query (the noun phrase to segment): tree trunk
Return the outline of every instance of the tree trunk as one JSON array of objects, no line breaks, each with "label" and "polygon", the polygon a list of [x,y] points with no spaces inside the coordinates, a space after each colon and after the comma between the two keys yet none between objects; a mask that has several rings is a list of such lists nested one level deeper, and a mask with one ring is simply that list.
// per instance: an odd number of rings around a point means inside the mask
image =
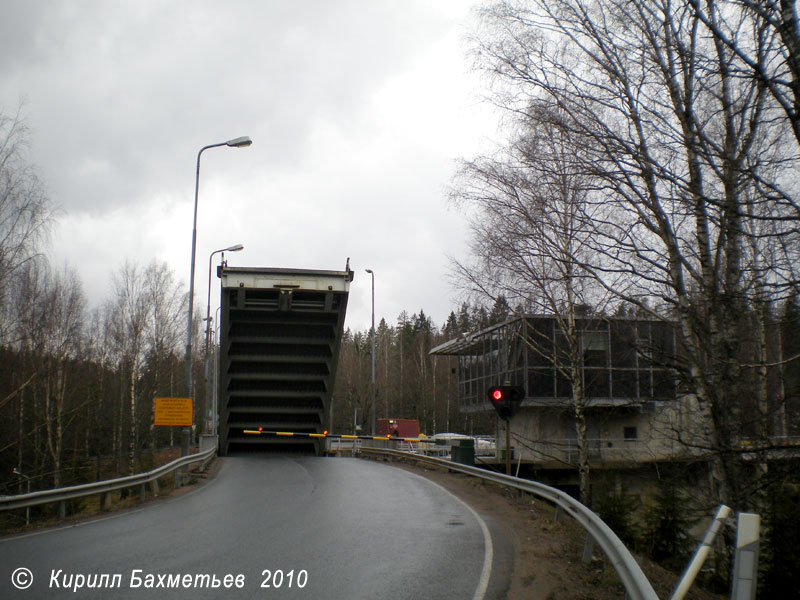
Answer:
[{"label": "tree trunk", "polygon": [[128,463],[128,471],[131,475],[135,473],[136,439],[136,376],[137,366],[135,357],[131,365],[129,393],[130,393],[130,421]]},{"label": "tree trunk", "polygon": [[586,418],[580,369],[576,362],[571,367],[573,394],[573,406],[577,438],[578,460],[579,498],[584,505],[591,506],[590,472]]},{"label": "tree trunk", "polygon": [[[17,429],[17,467],[18,471],[24,473],[23,466],[23,453],[24,431],[24,390],[20,390],[18,393]],[[22,485],[22,479],[20,476],[20,486]],[[20,487],[20,494],[22,488]]]}]

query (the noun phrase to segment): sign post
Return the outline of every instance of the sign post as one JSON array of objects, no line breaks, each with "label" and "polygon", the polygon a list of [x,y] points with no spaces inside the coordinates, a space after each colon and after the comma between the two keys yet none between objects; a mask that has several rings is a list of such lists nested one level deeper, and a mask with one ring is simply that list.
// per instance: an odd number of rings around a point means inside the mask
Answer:
[{"label": "sign post", "polygon": [[[193,398],[171,397],[154,398],[154,426],[174,426],[183,428],[182,452],[182,456],[188,454],[189,430],[193,423]],[[183,467],[175,472],[175,488],[182,486],[182,475],[185,471],[187,467]]]}]

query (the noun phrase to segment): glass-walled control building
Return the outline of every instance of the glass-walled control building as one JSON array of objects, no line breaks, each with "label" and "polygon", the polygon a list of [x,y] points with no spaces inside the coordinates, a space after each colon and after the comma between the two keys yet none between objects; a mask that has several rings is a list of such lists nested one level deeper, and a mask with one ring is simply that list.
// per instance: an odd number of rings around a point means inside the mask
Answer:
[{"label": "glass-walled control building", "polygon": [[555,317],[525,315],[445,343],[431,350],[432,354],[456,356],[458,360],[461,410],[468,412],[492,409],[485,392],[491,386],[506,383],[523,386],[527,394],[522,406],[558,406],[572,401],[573,394],[570,368],[574,362],[579,370],[587,406],[620,406],[674,400],[677,392],[675,369],[675,335],[673,327],[667,322],[624,318],[603,319],[591,318],[577,318],[574,337],[577,343],[578,355],[572,354],[567,338]]},{"label": "glass-walled control building", "polygon": [[[628,317],[606,317],[584,316],[576,318],[573,333],[567,336],[565,323],[553,315],[524,315],[444,343],[431,350],[432,354],[452,356],[458,363],[459,399],[461,412],[493,411],[487,391],[490,386],[507,384],[524,386],[525,396],[516,415],[511,421],[512,443],[515,458],[535,467],[563,468],[577,463],[573,382],[579,382],[583,390],[582,401],[585,407],[590,451],[592,461],[617,464],[664,460],[685,452],[685,446],[676,443],[676,429],[690,435],[697,416],[696,402],[678,390],[676,335],[674,326],[669,322]],[[498,427],[498,448],[502,448],[503,427]]]}]

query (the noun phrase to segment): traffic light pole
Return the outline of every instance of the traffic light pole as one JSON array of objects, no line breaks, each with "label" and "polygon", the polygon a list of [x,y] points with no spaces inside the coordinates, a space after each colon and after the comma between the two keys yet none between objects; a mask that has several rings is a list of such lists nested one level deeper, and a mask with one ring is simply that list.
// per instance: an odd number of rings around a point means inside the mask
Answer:
[{"label": "traffic light pole", "polygon": [[507,382],[502,386],[493,386],[488,388],[488,399],[497,412],[499,418],[506,422],[505,442],[505,448],[506,458],[505,462],[506,470],[506,474],[510,476],[510,421],[519,405],[525,397],[525,392],[522,386],[511,385]]}]

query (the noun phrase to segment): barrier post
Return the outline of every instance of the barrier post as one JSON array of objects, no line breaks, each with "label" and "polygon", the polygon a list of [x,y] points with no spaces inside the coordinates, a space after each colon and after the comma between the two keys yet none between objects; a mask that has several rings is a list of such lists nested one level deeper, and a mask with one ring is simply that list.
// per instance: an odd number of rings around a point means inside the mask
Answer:
[{"label": "barrier post", "polygon": [[731,600],[754,600],[756,595],[760,533],[760,515],[751,513],[739,513],[737,523],[737,544],[734,561],[734,573]]},{"label": "barrier post", "polygon": [[731,509],[725,505],[720,506],[701,543],[698,547],[692,559],[683,574],[670,599],[671,600],[682,600],[685,596],[695,579],[707,557],[710,551],[712,543],[723,523],[731,515]]}]

